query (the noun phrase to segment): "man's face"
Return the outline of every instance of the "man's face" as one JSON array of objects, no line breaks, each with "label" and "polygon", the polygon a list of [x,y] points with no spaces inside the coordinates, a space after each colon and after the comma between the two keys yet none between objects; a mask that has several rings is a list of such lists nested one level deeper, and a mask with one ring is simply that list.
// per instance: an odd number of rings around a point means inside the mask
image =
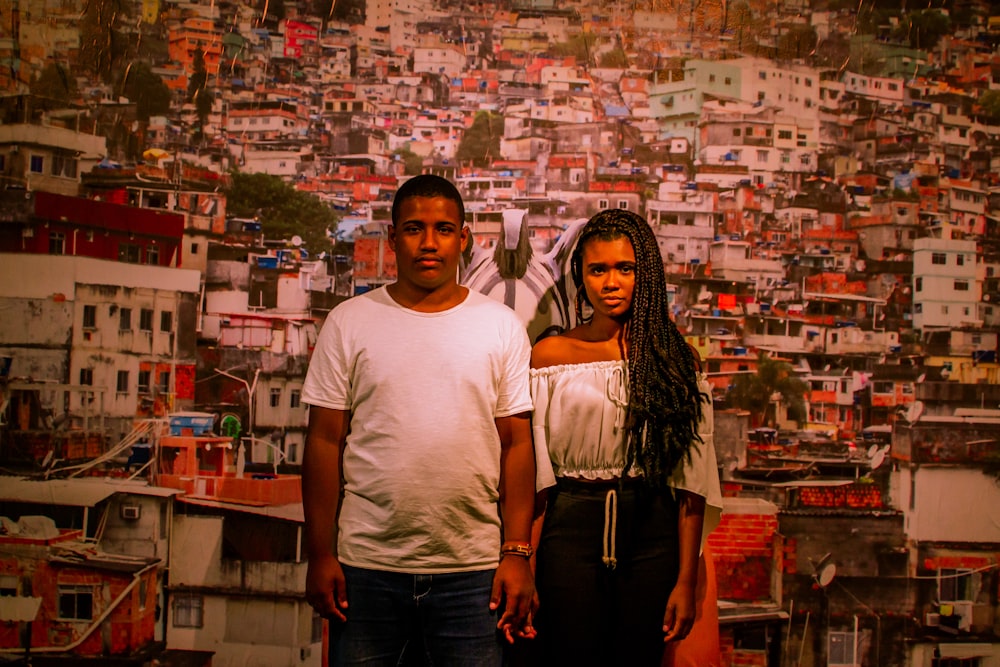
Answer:
[{"label": "man's face", "polygon": [[468,231],[460,217],[458,205],[449,198],[440,197],[411,197],[403,201],[399,208],[397,222],[389,228],[389,244],[396,254],[397,261],[398,283],[407,288],[415,288],[423,292],[434,292],[443,287],[449,288],[457,283],[459,260],[468,240]]}]

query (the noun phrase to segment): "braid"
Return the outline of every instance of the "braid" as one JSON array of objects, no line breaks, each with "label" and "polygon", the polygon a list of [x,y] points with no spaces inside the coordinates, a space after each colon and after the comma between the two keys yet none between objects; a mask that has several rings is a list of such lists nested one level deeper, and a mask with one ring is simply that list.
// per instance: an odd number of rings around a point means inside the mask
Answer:
[{"label": "braid", "polygon": [[698,387],[697,364],[692,351],[670,317],[662,258],[654,235],[649,225],[637,214],[619,209],[601,211],[590,219],[582,231],[571,259],[571,272],[579,294],[588,303],[583,285],[582,264],[583,247],[592,239],[609,240],[625,236],[630,242],[636,255],[636,272],[630,317],[625,330],[628,373],[628,404],[625,423],[627,435],[625,474],[634,466],[642,473],[648,485],[658,488],[666,484],[678,463],[687,457],[693,440],[700,437],[697,431],[702,412],[701,401],[705,400]]}]

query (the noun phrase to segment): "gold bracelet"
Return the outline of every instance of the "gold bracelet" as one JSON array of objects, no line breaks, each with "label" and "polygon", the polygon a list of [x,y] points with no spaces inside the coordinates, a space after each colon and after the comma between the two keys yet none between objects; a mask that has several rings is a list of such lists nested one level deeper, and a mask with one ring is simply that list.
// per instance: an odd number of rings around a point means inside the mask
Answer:
[{"label": "gold bracelet", "polygon": [[514,544],[504,544],[501,548],[500,556],[512,555],[529,558],[534,554],[534,547],[529,543],[516,543]]}]

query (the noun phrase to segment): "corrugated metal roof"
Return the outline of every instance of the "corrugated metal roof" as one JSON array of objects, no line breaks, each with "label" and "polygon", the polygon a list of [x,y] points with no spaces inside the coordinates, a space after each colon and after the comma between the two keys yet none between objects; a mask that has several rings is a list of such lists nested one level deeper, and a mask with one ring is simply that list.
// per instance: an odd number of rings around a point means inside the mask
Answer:
[{"label": "corrugated metal roof", "polygon": [[208,499],[197,497],[183,496],[178,499],[184,503],[229,510],[300,523],[304,523],[304,516],[302,504],[270,505],[252,505]]},{"label": "corrugated metal roof", "polygon": [[91,507],[117,493],[125,493],[148,496],[167,497],[182,493],[178,490],[104,478],[78,479],[34,480],[11,477],[0,477],[0,501],[10,501],[62,506]]}]

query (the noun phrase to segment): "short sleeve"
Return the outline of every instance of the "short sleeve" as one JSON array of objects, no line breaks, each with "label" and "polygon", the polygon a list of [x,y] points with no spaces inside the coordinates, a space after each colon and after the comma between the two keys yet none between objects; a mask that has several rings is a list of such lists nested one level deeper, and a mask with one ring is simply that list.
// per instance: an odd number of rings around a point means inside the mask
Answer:
[{"label": "short sleeve", "polygon": [[[712,402],[703,404],[702,415],[698,430],[701,440],[695,440],[690,449],[690,456],[677,466],[669,483],[673,488],[687,491],[705,498],[706,506],[703,527],[702,546],[711,531],[717,526],[721,518],[723,504],[714,439],[714,413]],[[711,396],[711,385],[703,377],[699,384],[700,391]]]},{"label": "short sleeve", "polygon": [[348,359],[342,321],[336,308],[327,317],[322,328],[311,358],[303,386],[301,399],[305,404],[340,410],[351,410],[353,396],[352,395]]},{"label": "short sleeve", "polygon": [[502,374],[499,382],[495,417],[504,417],[531,411],[531,400],[528,379],[530,360],[530,346],[526,331],[510,310],[510,315],[504,323],[507,332],[504,357],[502,361]]},{"label": "short sleeve", "polygon": [[532,417],[532,432],[536,463],[536,492],[556,485],[556,481],[548,449],[548,436],[549,380],[547,375],[531,372],[530,377],[530,390],[534,407]]}]

